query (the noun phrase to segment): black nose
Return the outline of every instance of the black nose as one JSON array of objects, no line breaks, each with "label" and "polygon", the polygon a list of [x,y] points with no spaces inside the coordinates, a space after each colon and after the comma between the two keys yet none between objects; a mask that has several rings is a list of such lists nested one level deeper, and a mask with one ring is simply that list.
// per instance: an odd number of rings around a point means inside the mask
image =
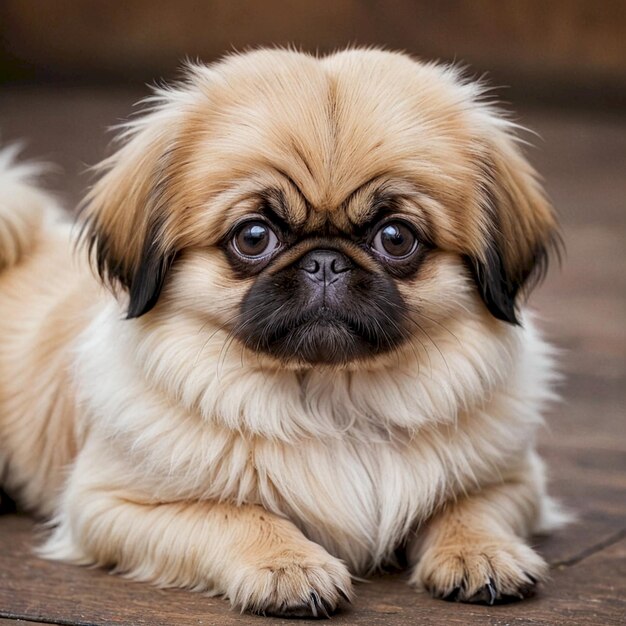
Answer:
[{"label": "black nose", "polygon": [[302,258],[298,264],[298,268],[306,272],[310,278],[325,284],[330,284],[341,278],[343,274],[351,270],[353,266],[348,257],[339,251],[332,250],[316,249],[308,253]]}]

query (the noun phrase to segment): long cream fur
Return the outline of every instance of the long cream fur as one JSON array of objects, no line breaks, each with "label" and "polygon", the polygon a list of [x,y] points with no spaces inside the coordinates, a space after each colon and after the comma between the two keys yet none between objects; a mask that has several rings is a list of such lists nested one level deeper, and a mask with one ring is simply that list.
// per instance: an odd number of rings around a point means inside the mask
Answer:
[{"label": "long cream fur", "polygon": [[[495,228],[481,192],[495,183],[491,199],[500,208],[498,231],[508,237],[504,265],[527,264],[535,245],[554,225],[531,168],[516,148],[511,125],[481,99],[480,88],[459,78],[453,69],[415,62],[402,55],[358,49],[319,59],[290,51],[262,51],[230,58],[217,65],[192,67],[186,82],[156,95],[150,112],[128,125],[122,147],[101,167],[102,175],[87,199],[83,216],[103,259],[99,269],[113,292],[93,275],[84,245],[71,255],[77,234],[63,220],[53,201],[33,186],[29,169],[0,158],[0,477],[27,508],[53,520],[54,528],[41,553],[51,558],[112,567],[132,578],[224,594],[237,607],[280,614],[321,614],[352,594],[351,573],[365,574],[390,561],[397,546],[407,543],[414,585],[466,600],[517,595],[547,574],[544,561],[523,542],[531,533],[551,528],[563,519],[546,494],[543,467],[534,450],[535,434],[554,379],[552,352],[524,310],[520,327],[495,320],[483,306],[460,258],[464,254],[483,255]],[[392,353],[339,368],[286,366],[237,344],[229,337],[229,323],[250,283],[235,279],[216,243],[235,218],[248,212],[256,189],[282,184],[295,216],[312,220],[358,212],[367,187],[344,206],[348,193],[377,177],[400,190],[408,208],[434,227],[439,250],[417,280],[398,285],[404,297],[423,312],[412,340]],[[124,319],[129,296],[110,270],[132,277],[149,236],[157,247],[179,252],[155,310],[137,319]],[[285,179],[286,173],[317,209],[310,217]]]}]

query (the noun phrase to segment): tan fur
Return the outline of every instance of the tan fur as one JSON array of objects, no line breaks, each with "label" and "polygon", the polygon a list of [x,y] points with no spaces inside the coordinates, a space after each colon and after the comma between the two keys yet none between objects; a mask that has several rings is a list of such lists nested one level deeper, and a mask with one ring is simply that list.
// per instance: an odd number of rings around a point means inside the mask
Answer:
[{"label": "tan fur", "polygon": [[18,146],[6,148],[0,153],[0,184],[2,188],[2,195],[0,199],[0,270],[16,264],[31,247],[34,236],[41,224],[46,208],[50,209],[52,204],[45,195],[39,192],[32,182],[40,170],[40,166],[33,164],[16,164],[15,159],[18,152]]},{"label": "tan fur", "polygon": [[537,490],[539,460],[532,454],[526,464],[522,465],[517,473],[471,497],[464,497],[449,503],[426,524],[411,551],[411,558],[419,563],[413,572],[411,580],[418,586],[430,590],[439,597],[449,597],[454,593],[454,599],[468,601],[478,597],[484,601],[493,601],[484,585],[488,580],[493,587],[492,593],[511,598],[522,597],[538,581],[545,580],[548,566],[530,547],[518,541],[516,537],[526,537],[532,533],[540,511],[541,492]]},{"label": "tan fur", "polygon": [[[493,319],[482,302],[463,262],[464,255],[484,260],[495,239],[502,238],[505,268],[522,282],[538,249],[554,236],[554,219],[531,170],[516,146],[511,125],[480,98],[480,87],[461,80],[456,71],[377,50],[351,50],[320,59],[292,51],[265,50],[231,57],[216,65],[191,67],[185,83],[155,95],[151,110],[127,126],[121,148],[101,166],[101,176],[84,203],[82,242],[73,262],[68,254],[75,236],[60,222],[36,228],[41,195],[20,179],[18,194],[0,191],[0,458],[8,487],[32,510],[54,518],[55,528],[42,552],[52,558],[111,566],[133,578],[223,594],[241,608],[291,615],[334,610],[341,595],[352,596],[349,570],[363,574],[390,561],[397,546],[415,534],[413,582],[443,596],[462,584],[459,599],[473,599],[493,577],[498,597],[517,594],[545,573],[545,564],[522,540],[531,533],[560,521],[545,491],[542,466],[534,454],[534,434],[553,379],[552,355],[524,311],[520,328]],[[280,362],[244,347],[230,336],[232,321],[252,279],[237,279],[218,244],[236,219],[255,211],[267,188],[282,190],[287,205],[285,219],[311,232],[327,223],[338,231],[366,218],[372,193],[393,193],[405,215],[429,236],[436,248],[414,277],[396,283],[411,308],[412,338],[393,352],[335,367]],[[128,292],[148,248],[175,259],[156,307],[140,318],[125,320]],[[104,280],[116,287],[112,296],[88,270],[89,252]]]},{"label": "tan fur", "polygon": [[0,273],[0,450],[0,470],[4,470],[6,489],[17,491],[26,506],[45,515],[53,514],[64,477],[64,472],[76,454],[77,447],[71,347],[93,313],[97,295],[104,292],[94,280],[84,260],[71,258],[70,226],[52,199],[37,189],[31,179],[37,168],[28,165],[14,166],[8,160],[11,154],[5,154],[4,172],[0,172],[0,233],[0,256],[13,265]]}]

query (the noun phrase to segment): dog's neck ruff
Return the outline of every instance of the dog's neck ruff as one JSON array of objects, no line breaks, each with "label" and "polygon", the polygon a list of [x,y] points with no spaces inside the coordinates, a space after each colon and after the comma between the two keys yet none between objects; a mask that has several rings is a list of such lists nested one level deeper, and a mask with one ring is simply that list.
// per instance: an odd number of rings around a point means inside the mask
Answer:
[{"label": "dog's neck ruff", "polygon": [[[411,358],[378,369],[348,370],[313,368],[307,371],[266,369],[239,349],[225,349],[226,336],[209,328],[206,332],[208,340],[192,325],[187,328],[176,320],[162,321],[141,333],[129,325],[144,322],[121,319],[118,307],[111,304],[94,322],[80,341],[79,370],[98,369],[100,363],[119,362],[119,371],[106,373],[119,396],[121,386],[131,386],[133,381],[148,387],[167,405],[212,423],[219,424],[242,435],[291,442],[304,438],[343,439],[347,437],[389,440],[398,435],[404,440],[429,424],[454,423],[460,411],[483,405],[508,376],[519,342],[517,329],[502,325],[502,334],[485,333],[480,321],[464,321],[463,328],[452,336],[448,331],[432,335],[431,342],[410,351]],[[107,385],[100,373],[93,371],[93,379]],[[195,361],[182,355],[197,354]]]}]

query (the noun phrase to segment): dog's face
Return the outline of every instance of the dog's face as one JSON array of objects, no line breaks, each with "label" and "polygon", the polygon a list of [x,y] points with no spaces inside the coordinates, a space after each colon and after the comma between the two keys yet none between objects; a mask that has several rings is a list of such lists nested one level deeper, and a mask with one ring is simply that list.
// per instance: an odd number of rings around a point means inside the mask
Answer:
[{"label": "dog's face", "polygon": [[460,81],[454,71],[385,52],[355,50],[319,59],[292,51],[262,51],[234,57],[214,66],[194,68],[179,88],[161,93],[155,109],[129,127],[127,144],[104,165],[107,170],[85,203],[85,232],[102,275],[122,285],[129,293],[128,317],[140,317],[154,309],[162,314],[186,316],[237,339],[247,349],[285,366],[373,364],[381,355],[398,354],[419,342],[425,322],[440,323],[448,316],[489,317],[515,324],[517,292],[541,269],[555,236],[554,219],[529,166],[517,149],[508,124],[481,99],[478,86]]}]

